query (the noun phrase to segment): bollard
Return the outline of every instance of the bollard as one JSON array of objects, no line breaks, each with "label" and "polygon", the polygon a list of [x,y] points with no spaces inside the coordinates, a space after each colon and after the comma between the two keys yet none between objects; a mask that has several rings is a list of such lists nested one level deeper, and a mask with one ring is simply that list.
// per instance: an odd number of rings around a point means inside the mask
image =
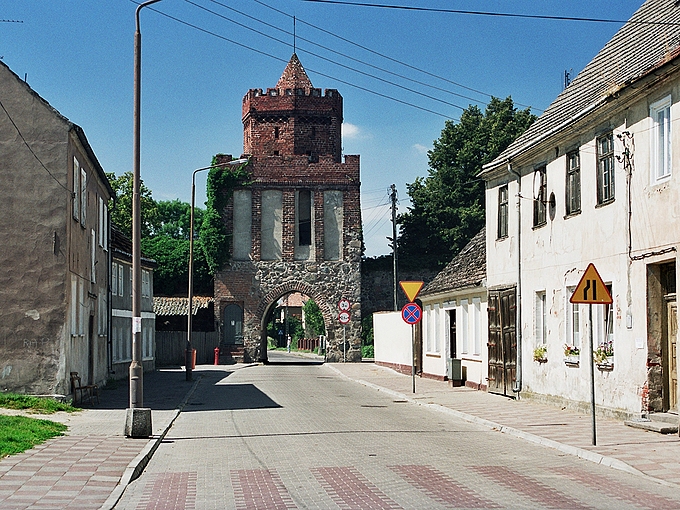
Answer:
[{"label": "bollard", "polygon": [[214,350],[214,365],[219,365],[220,348],[218,347],[217,346]]}]

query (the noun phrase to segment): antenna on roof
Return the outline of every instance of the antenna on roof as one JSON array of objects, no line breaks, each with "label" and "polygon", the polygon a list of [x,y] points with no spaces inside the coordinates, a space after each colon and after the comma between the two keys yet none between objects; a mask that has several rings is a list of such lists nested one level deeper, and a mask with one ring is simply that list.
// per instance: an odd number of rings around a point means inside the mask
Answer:
[{"label": "antenna on roof", "polygon": [[296,53],[296,18],[297,17],[293,16],[293,20],[294,28],[293,32],[294,42],[293,47],[294,45],[294,53]]},{"label": "antenna on roof", "polygon": [[569,71],[565,70],[564,73],[564,88],[566,89],[570,83],[571,81],[571,72],[574,70],[572,69],[568,70]]}]

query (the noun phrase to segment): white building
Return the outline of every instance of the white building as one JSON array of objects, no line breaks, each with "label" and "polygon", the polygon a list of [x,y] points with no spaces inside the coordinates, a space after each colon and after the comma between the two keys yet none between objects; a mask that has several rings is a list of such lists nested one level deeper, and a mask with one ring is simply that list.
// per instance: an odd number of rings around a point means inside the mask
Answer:
[{"label": "white building", "polygon": [[[677,122],[680,116],[680,6],[676,0],[648,0],[524,134],[481,172],[487,183],[487,282],[489,294],[489,357],[500,353],[501,363],[494,369],[489,361],[489,391],[496,373],[501,374],[506,388],[572,405],[590,405],[588,336],[589,332],[588,305],[571,305],[569,299],[589,263],[593,263],[612,293],[613,306],[592,305],[594,347],[610,345],[614,355],[595,370],[595,401],[599,411],[631,415],[677,408],[677,350],[676,263],[680,241],[680,130]],[[565,361],[565,345],[581,350],[577,362]],[[516,343],[518,352],[492,351],[496,340],[509,346]],[[534,348],[545,346],[547,361],[533,361]]]},{"label": "white building", "polygon": [[469,386],[479,389],[487,389],[487,310],[485,230],[483,228],[460,252],[422,291],[419,296],[423,306],[422,345],[422,375],[430,378],[451,380],[455,385],[462,382]]}]

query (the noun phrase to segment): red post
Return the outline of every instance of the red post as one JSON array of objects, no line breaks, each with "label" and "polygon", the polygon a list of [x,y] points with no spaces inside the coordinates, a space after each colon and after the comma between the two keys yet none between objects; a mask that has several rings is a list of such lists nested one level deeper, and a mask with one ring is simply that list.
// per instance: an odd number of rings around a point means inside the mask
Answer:
[{"label": "red post", "polygon": [[220,348],[218,347],[217,346],[214,350],[214,365],[219,365]]}]

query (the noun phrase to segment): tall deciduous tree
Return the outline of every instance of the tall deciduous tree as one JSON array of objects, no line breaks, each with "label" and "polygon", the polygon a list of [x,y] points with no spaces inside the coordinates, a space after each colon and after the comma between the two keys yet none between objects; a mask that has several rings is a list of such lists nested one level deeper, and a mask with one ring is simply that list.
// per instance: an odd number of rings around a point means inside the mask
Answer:
[{"label": "tall deciduous tree", "polygon": [[493,97],[483,113],[477,106],[470,106],[463,113],[458,123],[447,121],[439,139],[434,142],[433,149],[428,152],[429,162],[428,177],[419,177],[406,187],[412,204],[406,213],[399,215],[398,222],[401,226],[398,242],[400,266],[440,269],[453,258],[482,227],[485,220],[484,197],[484,182],[477,177],[483,165],[493,160],[537,118],[528,109],[518,111],[509,96],[504,101]]},{"label": "tall deciduous tree", "polygon": [[[115,206],[111,211],[111,216],[112,220],[127,237],[132,238],[132,212],[133,190],[133,173],[128,171],[118,177],[113,173],[106,174],[112,187],[116,194]],[[152,231],[152,226],[156,221],[157,209],[150,190],[141,181],[140,186],[141,238],[148,237]]]}]

